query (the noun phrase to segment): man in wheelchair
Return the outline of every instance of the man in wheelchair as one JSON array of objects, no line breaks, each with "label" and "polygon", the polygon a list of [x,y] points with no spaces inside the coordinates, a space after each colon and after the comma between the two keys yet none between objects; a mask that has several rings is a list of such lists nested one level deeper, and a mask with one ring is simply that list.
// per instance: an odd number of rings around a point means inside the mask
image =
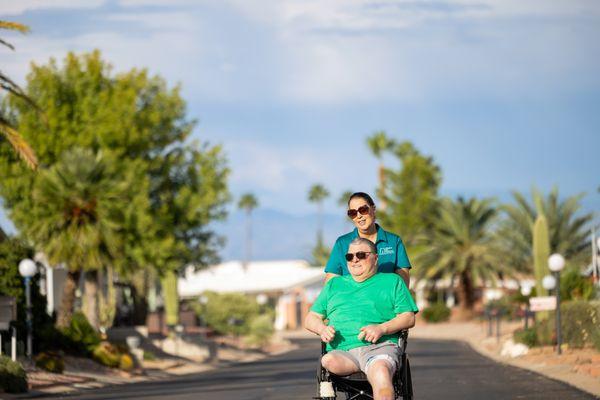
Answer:
[{"label": "man in wheelchair", "polygon": [[327,353],[322,356],[321,364],[330,373],[339,376],[349,375],[360,371],[364,372],[372,388],[372,393],[375,400],[393,400],[395,396],[393,378],[401,358],[401,349],[398,345],[400,331],[413,327],[415,323],[415,314],[418,310],[402,278],[395,274],[377,273],[377,254],[375,245],[367,239],[357,238],[351,242],[346,258],[350,275],[336,277],[328,281],[311,308],[305,320],[305,328],[321,337],[326,346]]}]

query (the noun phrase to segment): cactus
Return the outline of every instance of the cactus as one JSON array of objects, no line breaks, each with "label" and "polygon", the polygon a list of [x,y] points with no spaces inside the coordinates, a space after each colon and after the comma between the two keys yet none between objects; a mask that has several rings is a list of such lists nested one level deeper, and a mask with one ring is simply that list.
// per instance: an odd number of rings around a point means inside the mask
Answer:
[{"label": "cactus", "polygon": [[177,274],[173,271],[167,271],[161,281],[162,285],[165,309],[166,317],[166,325],[173,326],[178,324],[179,311],[178,308],[179,302],[177,288]]},{"label": "cactus", "polygon": [[[550,253],[549,237],[547,221],[544,215],[540,213],[536,219],[533,231],[533,247],[534,269],[536,284],[536,290],[537,296],[547,296],[547,291],[543,288],[542,283],[543,278],[548,272],[547,264]],[[538,313],[538,320],[546,320],[549,316],[548,312],[542,312]]]}]

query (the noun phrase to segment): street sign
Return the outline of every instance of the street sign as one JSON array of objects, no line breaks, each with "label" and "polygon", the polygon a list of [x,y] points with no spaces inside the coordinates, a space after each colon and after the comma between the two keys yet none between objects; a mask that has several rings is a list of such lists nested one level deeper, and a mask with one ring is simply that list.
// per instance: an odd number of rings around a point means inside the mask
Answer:
[{"label": "street sign", "polygon": [[541,311],[556,310],[556,297],[552,296],[544,296],[542,297],[533,297],[529,299],[530,307],[530,311]]}]

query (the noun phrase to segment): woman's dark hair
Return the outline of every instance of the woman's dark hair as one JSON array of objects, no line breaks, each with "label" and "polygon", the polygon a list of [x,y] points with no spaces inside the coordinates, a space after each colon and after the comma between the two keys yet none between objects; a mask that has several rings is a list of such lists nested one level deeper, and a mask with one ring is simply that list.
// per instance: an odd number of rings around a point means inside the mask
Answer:
[{"label": "woman's dark hair", "polygon": [[361,198],[366,201],[368,205],[373,207],[376,205],[371,197],[371,196],[366,193],[362,192],[355,192],[349,197],[348,201],[348,205],[349,205],[350,201],[355,198]]}]

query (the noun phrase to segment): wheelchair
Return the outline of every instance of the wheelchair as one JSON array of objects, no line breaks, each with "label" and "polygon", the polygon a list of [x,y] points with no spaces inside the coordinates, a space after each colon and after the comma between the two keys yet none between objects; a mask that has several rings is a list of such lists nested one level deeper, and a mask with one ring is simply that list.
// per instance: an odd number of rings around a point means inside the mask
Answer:
[{"label": "wheelchair", "polygon": [[[361,400],[374,399],[371,386],[363,372],[359,372],[346,376],[339,376],[331,373],[321,366],[321,358],[326,352],[326,345],[323,341],[321,344],[321,354],[317,369],[317,396],[313,399],[326,400],[333,400],[337,399],[337,394],[345,394],[347,400]],[[404,330],[400,332],[399,345],[402,349],[402,353],[393,380],[395,399],[409,400],[413,400],[413,391],[409,359],[406,353],[408,334],[408,330]]]}]

